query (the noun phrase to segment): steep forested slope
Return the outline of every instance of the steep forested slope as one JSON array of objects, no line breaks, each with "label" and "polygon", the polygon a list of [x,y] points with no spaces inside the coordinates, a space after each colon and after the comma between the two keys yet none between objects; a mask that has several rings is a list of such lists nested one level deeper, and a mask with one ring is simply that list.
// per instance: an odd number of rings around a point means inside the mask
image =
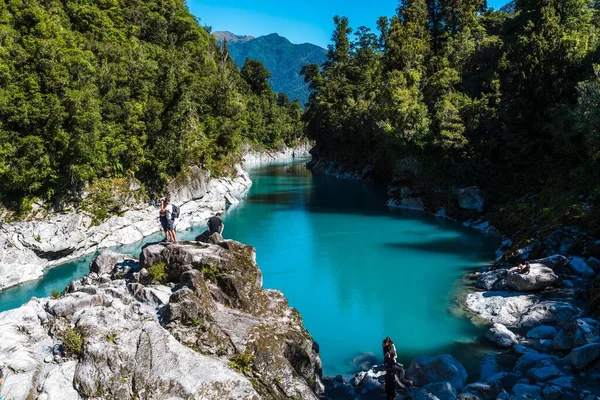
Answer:
[{"label": "steep forested slope", "polygon": [[[348,19],[336,17],[329,59],[321,71],[316,65],[306,66],[303,72],[313,91],[306,113],[309,135],[317,141],[320,155],[358,168],[372,162],[374,174],[383,179],[393,178],[399,160],[408,155],[417,157],[423,172],[423,183],[435,192],[466,184],[479,184],[496,204],[505,205],[527,192],[539,193],[537,200],[518,207],[519,216],[515,223],[532,225],[540,220],[560,222],[563,215],[577,216],[583,224],[591,221],[589,204],[600,205],[600,123],[600,76],[597,64],[600,60],[600,2],[590,0],[517,0],[515,15],[483,9],[485,1],[401,0],[395,16],[378,20],[379,34],[360,29],[354,42],[349,40],[350,30]],[[525,218],[527,204],[540,206]],[[578,204],[582,198],[588,205]]]},{"label": "steep forested slope", "polygon": [[300,105],[279,100],[269,87],[256,93],[241,76],[229,54],[217,46],[213,37],[200,27],[181,0],[0,0],[0,200],[13,207],[26,210],[34,197],[52,201],[64,195],[78,194],[86,185],[101,180],[125,177],[136,178],[150,191],[160,190],[166,181],[189,163],[203,164],[213,171],[224,171],[243,141],[254,142],[270,147],[295,140],[301,132]]}]

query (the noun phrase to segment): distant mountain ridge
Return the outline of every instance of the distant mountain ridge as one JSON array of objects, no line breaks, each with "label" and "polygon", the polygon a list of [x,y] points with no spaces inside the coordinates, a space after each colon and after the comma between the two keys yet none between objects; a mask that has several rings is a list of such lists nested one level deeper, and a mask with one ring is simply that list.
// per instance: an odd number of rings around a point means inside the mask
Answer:
[{"label": "distant mountain ridge", "polygon": [[245,42],[250,40],[255,39],[255,37],[248,35],[235,35],[234,33],[227,31],[217,31],[212,34],[217,37],[220,42],[223,42],[225,39],[228,43],[241,42]]},{"label": "distant mountain ridge", "polygon": [[294,44],[287,39],[275,33],[255,38],[250,36],[236,35],[230,32],[219,31],[213,33],[220,41],[227,40],[229,51],[238,66],[242,67],[247,57],[262,62],[272,75],[270,83],[274,91],[287,94],[290,99],[298,99],[302,105],[308,102],[309,90],[300,73],[301,68],[306,64],[315,63],[320,65],[327,60],[327,50],[316,45],[308,43]]},{"label": "distant mountain ridge", "polygon": [[500,11],[505,12],[509,14],[514,14],[516,10],[516,1],[513,0],[502,7],[501,6]]}]

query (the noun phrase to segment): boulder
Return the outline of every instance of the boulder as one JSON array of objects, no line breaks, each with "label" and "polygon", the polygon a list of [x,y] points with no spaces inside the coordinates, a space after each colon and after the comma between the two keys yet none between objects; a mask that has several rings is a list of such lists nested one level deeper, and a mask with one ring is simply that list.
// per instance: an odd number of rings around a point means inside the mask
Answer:
[{"label": "boulder", "polygon": [[576,369],[580,370],[585,368],[589,365],[596,361],[600,358],[600,343],[593,343],[573,349],[569,355],[569,358],[572,364]]},{"label": "boulder", "polygon": [[409,368],[406,372],[407,378],[411,380],[418,386],[424,386],[433,383],[444,382],[448,382],[455,388],[462,388],[465,384],[467,377],[467,372],[461,363],[450,355],[446,354],[434,357],[418,357],[411,361]]},{"label": "boulder", "polygon": [[444,400],[453,400],[457,399],[457,393],[454,387],[448,382],[439,382],[435,383],[429,384],[421,388],[417,388],[413,389],[408,392],[409,397],[413,400],[429,400],[433,399]]},{"label": "boulder", "polygon": [[575,347],[579,347],[591,343],[600,341],[600,323],[594,319],[588,318],[583,318],[574,320],[566,324],[556,336],[553,341],[555,349],[568,351]]},{"label": "boulder", "polygon": [[583,258],[579,257],[573,257],[568,264],[571,270],[575,273],[579,275],[587,278],[595,276],[595,271],[589,266]]},{"label": "boulder", "polygon": [[482,273],[478,278],[476,284],[477,287],[488,291],[497,290],[504,290],[508,285],[506,280],[507,270],[505,269],[496,269],[498,270],[493,270]]},{"label": "boulder", "polygon": [[[476,396],[477,399],[486,400],[495,400],[499,394],[503,391],[502,386],[499,381],[494,381],[490,382],[478,382],[472,383],[468,385],[463,388],[463,393],[468,393],[472,395]],[[462,397],[466,400],[468,398]]]},{"label": "boulder", "polygon": [[539,264],[544,265],[552,269],[557,272],[562,268],[566,266],[569,262],[566,256],[559,255],[554,255],[549,257],[541,259],[533,260],[530,261],[531,264]]},{"label": "boulder", "polygon": [[525,327],[532,327],[544,324],[564,323],[580,316],[582,312],[579,308],[567,302],[550,300],[546,300],[531,306],[521,318],[520,322],[520,326]]},{"label": "boulder", "polygon": [[599,273],[600,271],[600,259],[593,257],[589,257],[586,262],[596,273]]},{"label": "boulder", "polygon": [[123,254],[117,253],[113,251],[108,250],[103,252],[91,261],[89,269],[91,273],[95,273],[99,275],[106,274],[110,274],[114,269],[116,265],[124,262],[132,258]]},{"label": "boulder", "polygon": [[517,272],[509,272],[506,277],[506,280],[511,289],[518,291],[538,291],[550,286],[554,285],[560,281],[560,278],[556,275],[552,269],[541,264],[530,264],[530,271],[528,274],[524,274]]},{"label": "boulder", "polygon": [[464,188],[457,191],[459,206],[466,210],[474,210],[480,212],[484,211],[485,204],[485,200],[478,186],[473,186],[471,187]]},{"label": "boulder", "polygon": [[532,295],[523,295],[518,293],[504,292],[475,292],[467,295],[466,304],[469,309],[485,320],[492,323],[499,323],[509,327],[516,327],[520,326],[522,316],[527,313],[530,308],[540,300]]},{"label": "boulder", "polygon": [[526,337],[532,339],[551,339],[557,334],[557,330],[555,327],[546,325],[541,325],[534,328],[527,332]]},{"label": "boulder", "polygon": [[526,384],[517,384],[512,388],[512,392],[519,398],[526,399],[541,399],[542,391],[540,387]]},{"label": "boulder", "polygon": [[545,382],[549,380],[557,377],[563,375],[562,371],[554,365],[550,365],[537,368],[533,368],[529,369],[526,373],[529,378],[536,382]]},{"label": "boulder", "polygon": [[180,174],[169,183],[167,189],[170,195],[171,202],[179,206],[192,200],[196,200],[202,198],[207,193],[208,181],[210,177],[208,172],[195,165],[192,165],[183,170]]},{"label": "boulder", "polygon": [[498,323],[494,323],[492,327],[488,331],[486,334],[486,338],[495,343],[500,347],[509,348],[518,343],[518,337],[514,333],[509,330],[503,325]]}]

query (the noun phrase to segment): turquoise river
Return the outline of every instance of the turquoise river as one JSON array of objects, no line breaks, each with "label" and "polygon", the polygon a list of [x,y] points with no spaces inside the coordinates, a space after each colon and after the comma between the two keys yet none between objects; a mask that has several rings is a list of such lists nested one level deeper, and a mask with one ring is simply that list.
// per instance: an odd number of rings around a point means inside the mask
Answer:
[{"label": "turquoise river", "polygon": [[[482,331],[456,309],[456,298],[463,285],[462,278],[466,273],[491,262],[499,240],[483,236],[458,224],[419,213],[389,210],[385,205],[385,189],[372,183],[312,176],[301,161],[290,164],[271,164],[250,170],[253,185],[244,200],[226,212],[224,237],[256,246],[257,260],[263,272],[265,287],[279,289],[300,312],[306,327],[320,346],[325,374],[329,376],[340,374],[347,376],[376,359],[381,359],[381,340],[388,335],[394,340],[401,360],[406,364],[413,356],[451,353],[466,364],[470,372],[477,371],[480,358],[492,351],[481,341]],[[87,274],[91,256],[50,269],[41,280],[0,292],[0,311],[18,307],[33,296],[49,296],[52,290],[61,290],[72,280]],[[154,235],[137,244],[116,249],[138,256],[142,244],[161,238]],[[203,231],[203,226],[179,233],[180,239],[191,239]]]}]

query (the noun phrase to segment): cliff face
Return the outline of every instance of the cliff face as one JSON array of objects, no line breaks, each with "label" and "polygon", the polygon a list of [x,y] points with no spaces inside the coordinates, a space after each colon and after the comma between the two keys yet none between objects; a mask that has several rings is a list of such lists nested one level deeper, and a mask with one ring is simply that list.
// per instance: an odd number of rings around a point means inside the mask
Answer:
[{"label": "cliff face", "polygon": [[321,363],[316,346],[303,326],[299,315],[280,292],[262,289],[262,274],[255,262],[255,249],[237,242],[225,241],[215,235],[209,244],[192,242],[170,245],[154,244],[144,248],[140,262],[112,253],[104,253],[91,264],[92,274],[72,283],[58,299],[34,299],[20,308],[0,314],[0,361],[8,367],[9,373],[1,395],[6,399],[36,398],[46,399],[117,398],[273,399],[316,399],[321,389]]},{"label": "cliff face", "polygon": [[[92,216],[80,210],[73,210],[63,213],[55,213],[28,221],[0,224],[0,290],[25,282],[38,279],[42,276],[45,268],[60,264],[103,248],[134,243],[161,229],[158,219],[159,205],[139,203],[123,208],[121,215],[114,215],[95,225]],[[194,225],[204,224],[207,219],[217,211],[223,211],[227,204],[235,204],[252,183],[248,175],[240,166],[236,166],[236,175],[231,178],[210,178],[209,172],[196,166],[190,166],[171,182],[168,189],[174,204],[180,206],[181,214],[176,226],[182,231]]]}]

